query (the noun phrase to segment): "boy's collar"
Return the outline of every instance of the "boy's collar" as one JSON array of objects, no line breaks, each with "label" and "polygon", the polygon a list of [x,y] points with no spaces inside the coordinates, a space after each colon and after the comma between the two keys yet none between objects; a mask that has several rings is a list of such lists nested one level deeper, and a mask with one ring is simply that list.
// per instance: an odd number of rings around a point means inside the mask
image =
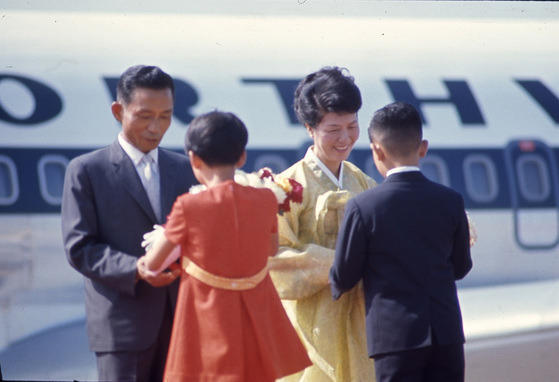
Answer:
[{"label": "boy's collar", "polygon": [[401,167],[396,167],[388,171],[387,172],[386,177],[387,177],[395,173],[409,172],[414,171],[420,171],[419,167],[415,166],[399,166]]}]

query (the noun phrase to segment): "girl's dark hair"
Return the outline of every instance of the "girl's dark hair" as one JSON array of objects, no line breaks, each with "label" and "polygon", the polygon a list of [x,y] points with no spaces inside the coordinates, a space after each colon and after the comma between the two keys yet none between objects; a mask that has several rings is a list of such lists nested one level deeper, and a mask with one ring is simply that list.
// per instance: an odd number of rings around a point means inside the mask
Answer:
[{"label": "girl's dark hair", "polygon": [[356,85],[353,77],[345,73],[348,69],[341,69],[337,67],[324,67],[318,71],[308,75],[298,84],[295,92],[294,105],[294,109],[298,119],[303,125],[307,124],[314,129],[322,120],[325,114],[329,112],[342,113],[355,113],[362,107],[362,100],[360,90]]},{"label": "girl's dark hair", "polygon": [[185,147],[187,152],[192,151],[201,158],[204,162],[210,166],[221,165],[233,165],[237,163],[244,151],[248,140],[248,132],[243,122],[236,115],[227,112],[213,111],[195,118],[190,124],[187,131],[185,139]]},{"label": "girl's dark hair", "polygon": [[137,88],[145,88],[159,90],[169,88],[174,98],[174,83],[172,77],[156,66],[137,65],[129,68],[121,75],[117,84],[117,100],[125,104],[129,104],[131,101],[133,91]]}]

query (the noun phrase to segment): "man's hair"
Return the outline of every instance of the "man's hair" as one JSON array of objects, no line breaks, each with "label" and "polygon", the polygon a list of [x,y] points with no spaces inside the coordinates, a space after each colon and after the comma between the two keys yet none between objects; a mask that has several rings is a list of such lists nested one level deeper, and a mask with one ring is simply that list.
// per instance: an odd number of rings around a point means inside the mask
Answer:
[{"label": "man's hair", "polygon": [[348,69],[341,69],[337,67],[324,67],[318,71],[307,75],[298,85],[295,92],[294,105],[294,109],[298,119],[303,125],[307,124],[314,129],[317,126],[328,112],[343,113],[355,113],[361,108],[362,104],[361,94],[359,89],[355,83],[353,77],[345,73]]},{"label": "man's hair", "polygon": [[136,65],[129,68],[121,75],[117,84],[117,100],[125,104],[129,104],[131,102],[133,93],[136,88],[145,88],[157,90],[166,89],[170,89],[174,99],[174,83],[172,77],[156,66]]},{"label": "man's hair", "polygon": [[368,128],[369,138],[371,142],[380,143],[387,150],[392,153],[401,157],[406,157],[419,147],[422,141],[422,123],[420,114],[415,107],[407,103],[401,102],[394,102],[376,111],[373,116]]},{"label": "man's hair", "polygon": [[225,165],[232,165],[236,164],[245,150],[248,139],[248,132],[243,122],[236,115],[226,112],[215,111],[196,117],[190,124],[186,134],[185,143],[186,152],[191,151],[200,157],[208,166]]}]

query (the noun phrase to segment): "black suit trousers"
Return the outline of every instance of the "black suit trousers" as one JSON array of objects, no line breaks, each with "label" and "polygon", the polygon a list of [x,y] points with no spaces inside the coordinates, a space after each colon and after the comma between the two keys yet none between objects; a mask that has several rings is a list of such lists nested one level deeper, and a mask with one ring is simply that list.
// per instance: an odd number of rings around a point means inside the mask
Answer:
[{"label": "black suit trousers", "polygon": [[464,348],[463,344],[445,345],[435,345],[409,350],[378,355],[374,359],[376,380],[378,382],[463,382],[465,377],[465,369]]}]

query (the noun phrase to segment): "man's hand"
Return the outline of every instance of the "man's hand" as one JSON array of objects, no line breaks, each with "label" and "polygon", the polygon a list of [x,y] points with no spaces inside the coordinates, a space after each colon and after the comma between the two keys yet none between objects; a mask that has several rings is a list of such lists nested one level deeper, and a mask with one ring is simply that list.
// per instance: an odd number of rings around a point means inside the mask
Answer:
[{"label": "man's hand", "polygon": [[145,262],[145,257],[140,257],[137,262],[137,279],[143,280],[151,285],[155,287],[161,287],[166,286],[172,283],[175,279],[181,275],[182,269],[179,267],[172,267],[173,269],[169,271],[164,271],[157,275],[154,275],[149,271]]}]

